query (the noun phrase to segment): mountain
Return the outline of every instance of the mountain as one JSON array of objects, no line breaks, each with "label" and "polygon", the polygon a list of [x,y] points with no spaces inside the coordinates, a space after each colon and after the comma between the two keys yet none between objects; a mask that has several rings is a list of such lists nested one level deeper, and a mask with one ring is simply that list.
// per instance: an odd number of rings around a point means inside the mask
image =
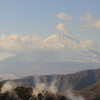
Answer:
[{"label": "mountain", "polygon": [[[18,84],[22,84],[24,86],[32,87],[33,85],[33,88],[35,84],[37,80],[38,80],[38,81],[40,84],[43,83],[47,86],[51,86],[49,85],[53,84],[51,83],[55,81],[55,83],[53,83],[56,87],[58,90],[58,92],[62,93],[68,89],[70,88],[74,90],[72,91],[76,91],[81,90],[89,86],[94,84],[95,83],[100,81],[100,69],[93,69],[95,70],[91,69],[93,70],[87,70],[78,72],[71,74],[51,75],[47,75],[37,76],[39,77],[35,76],[28,76],[21,79],[10,80]],[[1,82],[0,82],[1,84],[6,82],[7,81],[3,81]]]},{"label": "mountain", "polygon": [[[64,74],[75,73],[75,72],[87,69],[91,69],[100,68],[100,63],[96,62],[78,62],[70,61],[62,62],[64,61],[60,62],[54,61],[55,62],[51,61],[51,62],[45,60],[43,56],[43,60],[41,61],[40,61],[42,58],[38,60],[37,61],[33,59],[34,60],[28,60],[24,59],[24,56],[22,55],[15,55],[17,56],[13,56],[0,61],[0,75],[1,77],[0,77],[2,80],[2,76],[3,74],[3,78],[6,77],[5,79],[7,79],[8,74],[10,77],[9,76],[9,80],[11,76],[11,78],[14,78],[15,75],[18,79],[19,78],[30,75],[35,75],[37,74],[42,75],[46,74],[44,75],[60,74]],[[37,55],[35,55],[31,57],[35,57],[36,60]],[[52,54],[49,54],[49,56],[51,55],[52,57]],[[40,57],[39,54],[38,56]]]},{"label": "mountain", "polygon": [[76,92],[76,95],[80,95],[84,97],[85,98],[87,99],[85,100],[100,100],[100,82],[98,82],[80,91]]},{"label": "mountain", "polygon": [[[92,69],[90,70],[86,70],[78,72],[72,74],[68,74],[50,75],[32,76],[28,76],[21,79],[9,80],[5,80],[0,82],[0,100],[37,100],[35,99],[39,98],[39,100],[100,100],[100,69]],[[57,92],[53,92],[46,90],[45,89],[44,85],[48,88],[52,86],[53,91],[54,90],[56,89],[58,90]],[[74,93],[74,94],[71,93],[69,94],[65,91],[70,89],[72,88]],[[41,89],[41,88],[45,90],[40,91],[35,88],[35,87],[36,83],[39,89]],[[3,89],[7,90],[8,89],[10,89],[10,91],[2,92]],[[11,82],[12,84],[12,86],[11,86],[7,83]],[[15,88],[14,84],[17,84],[15,89],[14,86]],[[3,87],[5,88],[2,89],[2,87]],[[13,87],[14,89],[11,88]],[[67,94],[62,94],[65,93]],[[6,88],[5,87],[6,85]]]}]

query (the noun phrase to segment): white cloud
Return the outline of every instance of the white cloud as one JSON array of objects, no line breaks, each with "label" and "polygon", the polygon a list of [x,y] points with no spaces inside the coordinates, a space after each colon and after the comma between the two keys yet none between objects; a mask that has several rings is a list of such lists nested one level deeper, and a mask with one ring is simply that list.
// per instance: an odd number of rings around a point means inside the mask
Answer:
[{"label": "white cloud", "polygon": [[96,20],[95,22],[88,24],[84,24],[83,27],[88,28],[100,28],[100,19]]},{"label": "white cloud", "polygon": [[87,40],[83,42],[81,41],[80,40],[80,44],[82,48],[91,49],[97,48],[96,44],[91,40]]},{"label": "white cloud", "polygon": [[64,20],[71,20],[72,18],[72,17],[64,13],[59,13],[57,16],[57,18]]},{"label": "white cloud", "polygon": [[68,29],[67,29],[63,23],[59,23],[56,27],[57,30],[63,32],[65,34],[69,34],[70,33]]},{"label": "white cloud", "polygon": [[80,20],[83,21],[88,22],[92,22],[92,17],[91,13],[87,12],[85,17],[80,16]]},{"label": "white cloud", "polygon": [[5,35],[4,37],[4,35],[0,37],[0,46],[1,50],[13,52],[23,52],[27,50],[31,51],[29,50],[42,49],[56,49],[65,48],[66,46],[74,49],[77,48],[86,48],[88,47],[95,48],[95,45],[93,41],[89,40],[83,41],[85,42],[79,41],[72,39],[66,35],[62,34],[63,35],[54,34],[50,36],[45,38],[41,38],[35,35],[31,37],[27,36],[23,36],[22,38],[19,34],[17,37],[18,38],[14,38],[17,36],[13,34],[14,35],[7,36]]},{"label": "white cloud", "polygon": [[0,51],[12,52],[13,54],[13,52],[17,53],[21,53],[27,51],[25,52],[29,51],[33,51],[37,49],[52,49],[50,48],[55,49],[61,48],[64,46],[60,43],[59,42],[58,35],[54,35],[56,34],[50,36],[46,38],[41,38],[35,35],[31,37],[27,36],[20,37],[22,36],[14,34],[9,36],[3,35],[0,37]]},{"label": "white cloud", "polygon": [[[88,49],[89,50],[97,50],[96,44],[92,41],[90,40],[82,41],[78,41],[74,39],[73,39],[68,36],[64,34],[59,34],[61,35],[55,34],[54,34],[50,36],[45,38],[41,38],[35,35],[31,37],[29,36],[23,36],[23,37],[19,35],[13,35],[15,34],[7,36],[6,35],[0,36],[0,52],[2,52],[2,51],[7,53],[18,54],[22,54],[26,55],[25,57],[30,59],[31,56],[32,58],[32,54],[33,56],[36,52],[40,55],[39,58],[41,55],[41,53],[45,55],[48,55],[48,56],[46,60],[48,59],[53,60],[57,59],[58,61],[75,60],[84,60],[86,61],[87,59],[89,60],[91,60],[92,57],[90,58],[88,59],[88,58],[85,52],[85,56],[84,53],[85,51],[86,53]],[[52,52],[53,55],[50,55],[49,56],[50,52]],[[92,52],[93,51],[89,51],[87,52]],[[57,56],[59,55],[59,57],[55,57]],[[39,51],[40,53],[37,52]],[[50,58],[48,57],[50,56]],[[93,53],[92,54],[93,56]],[[89,56],[90,57],[90,54]]]},{"label": "white cloud", "polygon": [[80,17],[80,20],[86,23],[83,24],[84,29],[85,28],[100,28],[100,18],[96,19],[98,18],[93,18],[91,14],[88,12],[87,11],[85,19],[84,17]]}]

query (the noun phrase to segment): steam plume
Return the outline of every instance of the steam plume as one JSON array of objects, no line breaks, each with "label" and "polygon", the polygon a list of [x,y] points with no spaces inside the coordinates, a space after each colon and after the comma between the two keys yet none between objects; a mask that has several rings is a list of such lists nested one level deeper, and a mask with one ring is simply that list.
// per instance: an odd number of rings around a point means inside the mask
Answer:
[{"label": "steam plume", "polygon": [[16,87],[16,84],[13,82],[9,81],[7,82],[3,85],[1,89],[1,93],[9,92],[13,92]]},{"label": "steam plume", "polygon": [[67,90],[67,97],[71,99],[72,100],[85,100],[83,97],[79,96],[74,96],[76,95],[69,90]]}]

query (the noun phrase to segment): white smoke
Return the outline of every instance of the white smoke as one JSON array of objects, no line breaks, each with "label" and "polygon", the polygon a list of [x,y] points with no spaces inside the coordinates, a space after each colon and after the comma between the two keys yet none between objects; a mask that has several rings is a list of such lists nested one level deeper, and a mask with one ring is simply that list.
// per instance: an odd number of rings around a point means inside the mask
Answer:
[{"label": "white smoke", "polygon": [[6,93],[8,93],[9,96],[12,97],[16,98],[17,100],[18,96],[16,92],[15,91],[16,86],[17,87],[16,83],[9,81],[5,83],[2,87],[0,92],[3,94]]},{"label": "white smoke", "polygon": [[[46,91],[50,91],[48,92],[56,94],[58,92],[57,89],[56,85],[57,81],[55,79],[51,82],[49,86],[47,85],[45,84],[47,83],[40,82],[40,78],[38,77],[36,77],[35,83],[35,87],[33,89],[32,95],[31,99],[34,95],[37,99],[38,98],[38,94],[41,93],[43,96],[43,100],[46,100],[44,98],[47,96],[43,93]],[[13,82],[9,81],[7,82],[3,85],[1,89],[1,93],[5,93],[8,92],[10,96],[13,96],[17,98],[18,97],[15,91],[15,89],[18,85]],[[73,92],[70,91],[72,90],[67,90],[66,93],[66,97],[67,97],[71,100],[86,100],[84,98],[80,96],[76,96]]]},{"label": "white smoke", "polygon": [[53,93],[57,93],[58,89],[57,91],[56,82],[57,82],[56,79],[52,81],[48,89],[48,91],[49,91]]},{"label": "white smoke", "polygon": [[53,80],[50,85],[45,84],[47,83],[40,82],[40,78],[39,77],[35,77],[35,87],[33,89],[33,95],[37,95],[39,93],[43,91],[48,91],[52,93],[57,93],[56,80]]},{"label": "white smoke", "polygon": [[[37,98],[38,98],[38,94],[41,93],[43,95],[44,95],[44,91],[49,91],[50,93],[54,93],[55,95],[58,91],[56,85],[57,81],[55,79],[51,82],[49,86],[45,85],[47,84],[45,83],[40,82],[39,76],[38,79],[37,77],[35,82],[36,82],[35,84],[35,88],[33,90],[33,94],[32,95],[36,97]],[[71,90],[67,90],[66,93],[66,97],[70,99],[71,100],[86,100],[81,96],[76,96],[72,91],[71,93],[72,88]],[[45,96],[43,96],[44,98],[45,98]],[[42,99],[44,100],[46,99],[44,99]]]},{"label": "white smoke", "polygon": [[44,90],[45,92],[46,88],[46,85],[43,83],[37,83],[35,86],[35,90],[39,91],[43,91]]},{"label": "white smoke", "polygon": [[72,92],[69,90],[67,90],[67,97],[72,100],[86,100],[81,96],[77,96]]},{"label": "white smoke", "polygon": [[1,93],[2,93],[11,92],[9,93],[13,92],[17,85],[13,82],[9,81],[7,82],[3,85],[1,89]]}]

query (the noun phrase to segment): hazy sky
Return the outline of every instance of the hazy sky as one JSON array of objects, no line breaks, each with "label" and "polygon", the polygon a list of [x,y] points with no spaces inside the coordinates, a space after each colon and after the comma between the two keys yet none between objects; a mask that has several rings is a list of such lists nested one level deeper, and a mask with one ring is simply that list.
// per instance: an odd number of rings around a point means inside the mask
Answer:
[{"label": "hazy sky", "polygon": [[[70,48],[75,47],[83,49],[88,47],[88,49],[92,48],[92,50],[100,51],[100,47],[99,49],[100,43],[100,0],[0,0],[0,50],[1,54],[0,59],[7,57],[10,55],[16,54],[28,51],[39,48],[58,48],[57,44],[58,45],[60,45],[59,47],[65,48],[66,46],[70,47]],[[57,34],[62,34],[67,36],[67,41],[63,39],[63,43],[57,38],[59,38]],[[30,48],[27,50],[22,50],[26,48]],[[25,47],[21,48],[23,44],[24,46]],[[72,45],[72,47],[68,46],[68,45]],[[41,45],[40,46],[40,47],[37,46]],[[53,37],[53,42],[52,40]],[[50,42],[52,41],[53,43]],[[51,45],[54,44],[53,46]]]}]

